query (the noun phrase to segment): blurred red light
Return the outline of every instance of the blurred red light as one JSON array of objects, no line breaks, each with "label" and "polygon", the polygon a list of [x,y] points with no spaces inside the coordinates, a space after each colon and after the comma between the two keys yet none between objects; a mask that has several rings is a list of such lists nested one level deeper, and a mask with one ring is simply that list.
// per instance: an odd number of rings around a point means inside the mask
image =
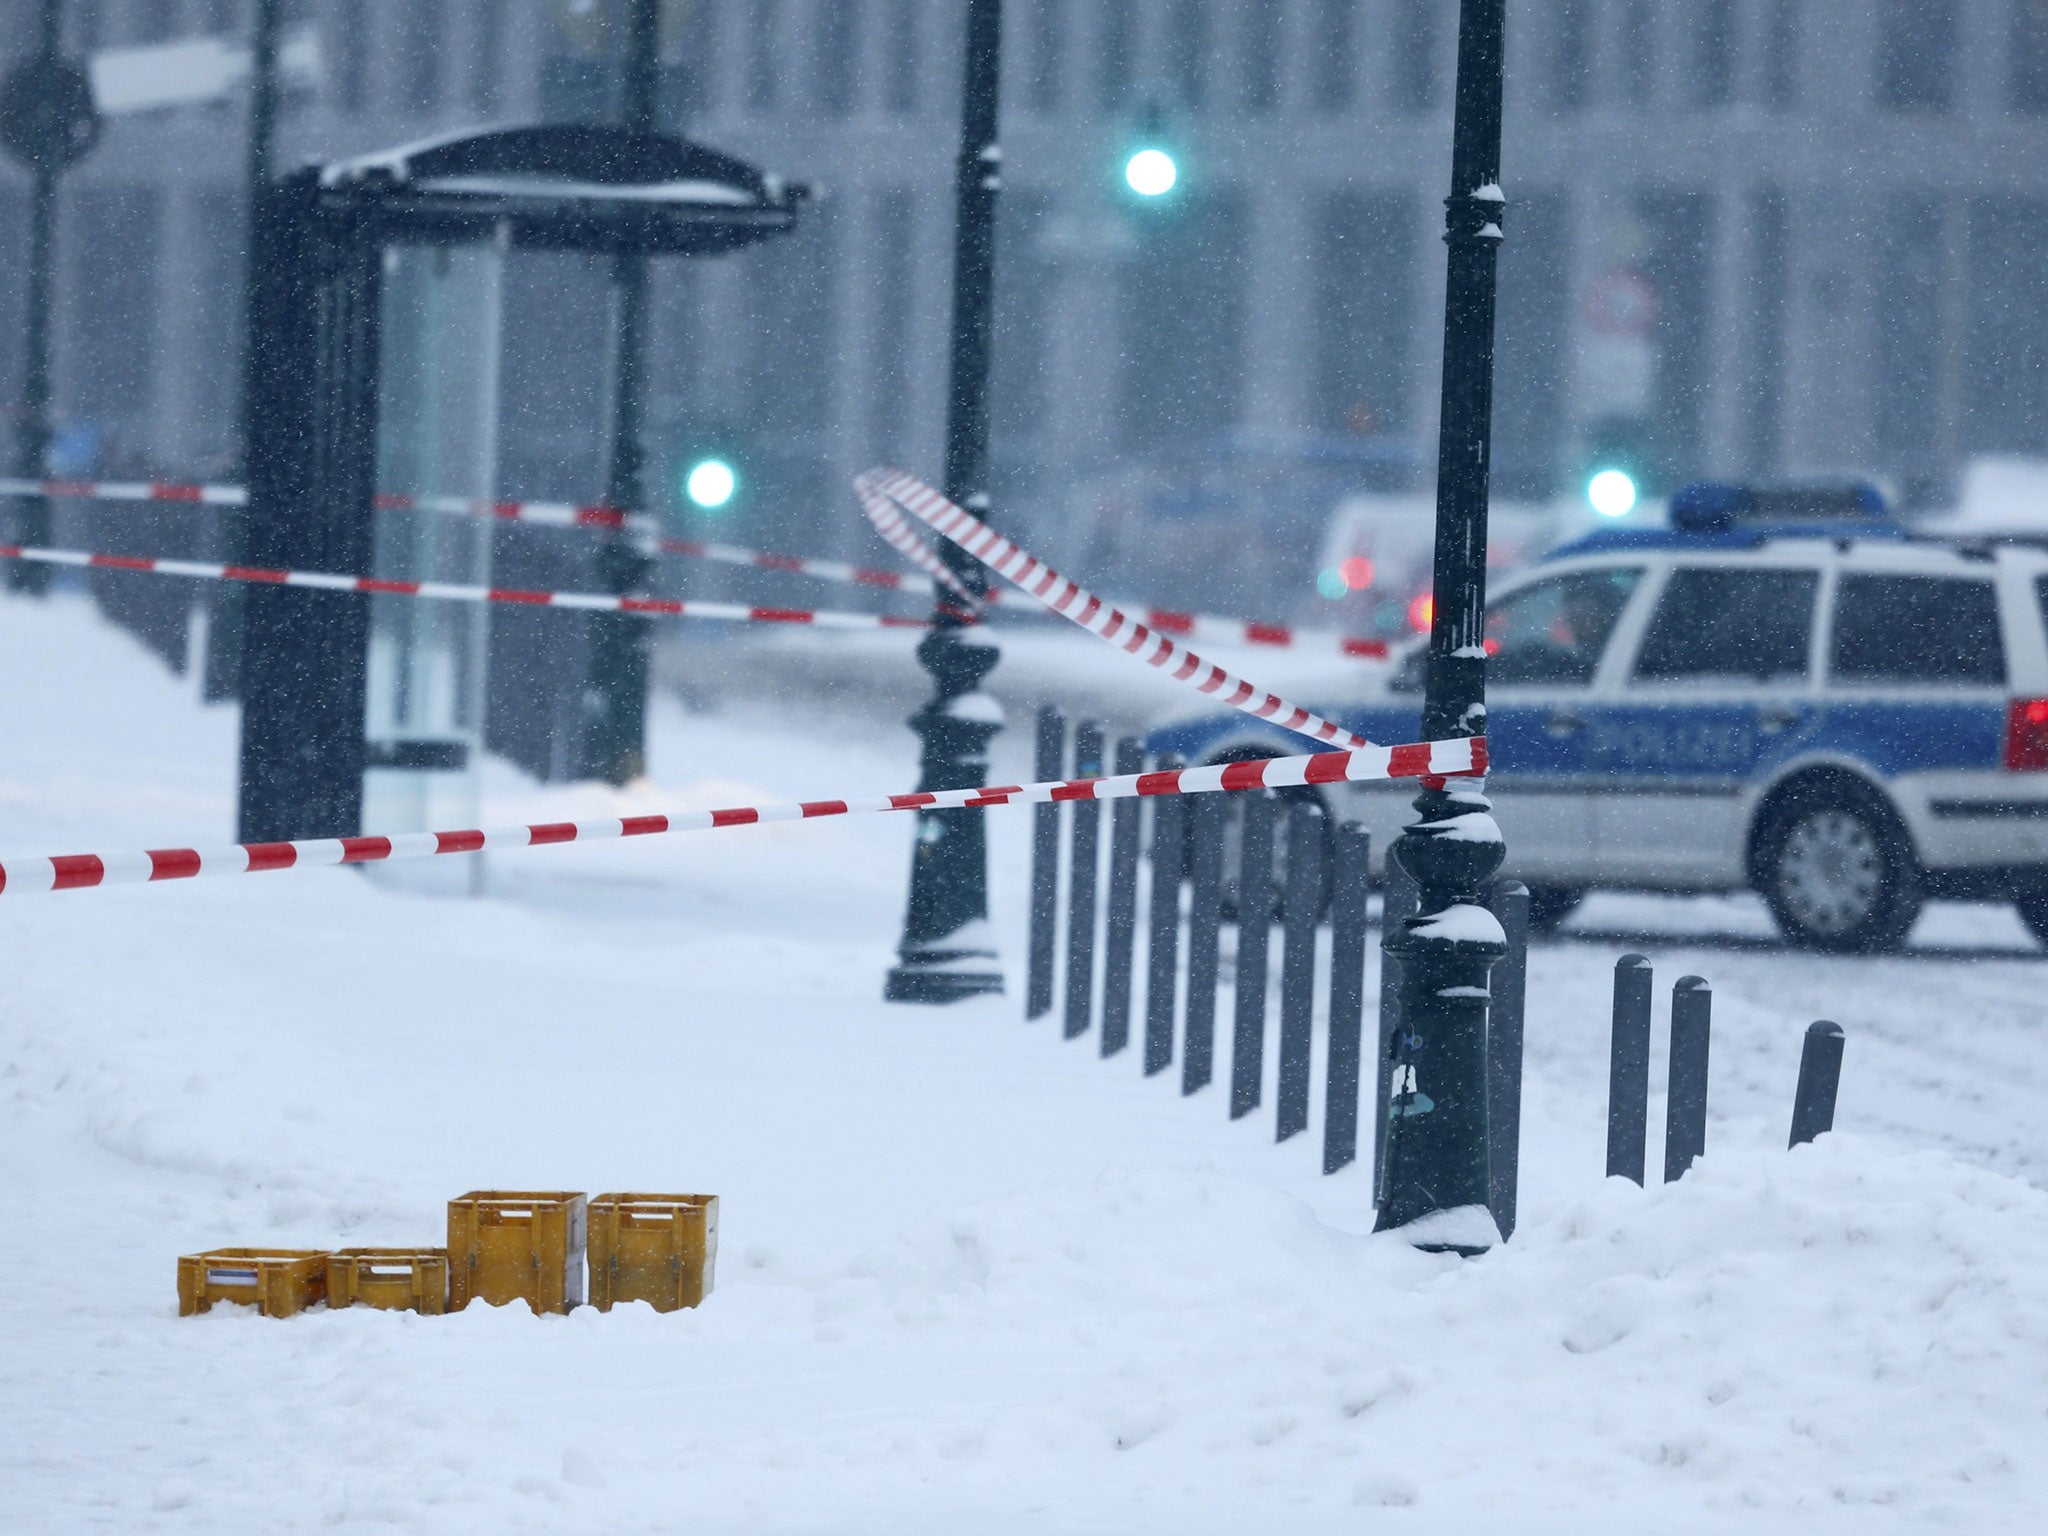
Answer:
[{"label": "blurred red light", "polygon": [[2008,771],[2048,771],[2048,699],[2022,699],[2012,701],[2009,708],[2004,742],[2003,765]]},{"label": "blurred red light", "polygon": [[1412,628],[1421,633],[1427,633],[1433,625],[1434,609],[1433,593],[1424,592],[1413,599],[1408,608],[1408,619]]},{"label": "blurred red light", "polygon": [[1353,591],[1369,588],[1373,583],[1376,573],[1372,562],[1364,556],[1354,555],[1343,560],[1338,567],[1339,574],[1346,588]]}]

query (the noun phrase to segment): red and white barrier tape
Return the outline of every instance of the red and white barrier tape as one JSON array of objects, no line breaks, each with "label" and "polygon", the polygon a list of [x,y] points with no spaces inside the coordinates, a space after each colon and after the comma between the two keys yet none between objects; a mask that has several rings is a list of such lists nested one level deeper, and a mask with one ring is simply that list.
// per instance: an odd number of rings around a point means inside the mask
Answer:
[{"label": "red and white barrier tape", "polygon": [[626,613],[737,622],[784,624],[836,629],[913,629],[929,627],[926,620],[899,616],[590,593],[530,590],[444,582],[398,580],[329,573],[286,570],[166,558],[131,557],[103,553],[0,545],[0,558],[82,568],[109,569],[207,579],[427,599]]},{"label": "red and white barrier tape", "polygon": [[[1130,653],[1200,693],[1316,741],[1356,749],[1371,745],[1364,739],[1278,695],[1268,692],[1201,658],[1156,629],[1136,621],[1014,545],[923,482],[899,470],[877,468],[856,478],[855,488],[866,514],[893,544],[906,532],[899,507],[984,563],[1045,608]],[[962,594],[967,589],[948,573],[949,581]]]},{"label": "red and white barrier tape", "polygon": [[[658,518],[605,506],[543,501],[484,501],[450,496],[379,493],[374,504],[383,511],[421,511],[564,528],[622,529],[644,538],[660,553],[755,569],[792,573],[839,583],[928,596],[951,585],[951,575],[906,522],[901,529],[905,543],[885,534],[906,557],[928,573],[923,575],[664,535]],[[1191,640],[1258,647],[1321,650],[1352,658],[1385,658],[1389,646],[1378,639],[1189,612],[1131,606],[1129,610],[1153,630]],[[241,486],[138,481],[40,481],[0,478],[0,495],[43,495],[62,498],[243,507],[248,500]],[[928,574],[934,568],[945,574],[943,580]],[[992,592],[987,600],[998,603],[1001,594]]]},{"label": "red and white barrier tape", "polygon": [[1487,768],[1485,738],[1461,738],[1439,742],[1377,747],[1111,777],[944,791],[540,824],[502,828],[232,845],[211,849],[177,848],[109,855],[38,856],[0,861],[0,894],[20,895],[103,886],[469,853],[490,849],[582,842],[868,813],[1177,795],[1361,781],[1484,774]]}]

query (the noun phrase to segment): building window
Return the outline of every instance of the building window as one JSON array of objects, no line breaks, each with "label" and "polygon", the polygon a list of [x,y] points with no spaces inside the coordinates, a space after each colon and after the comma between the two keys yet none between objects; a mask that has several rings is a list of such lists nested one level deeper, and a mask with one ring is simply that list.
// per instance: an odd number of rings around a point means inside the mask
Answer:
[{"label": "building window", "polygon": [[1883,17],[1876,93],[1879,106],[1887,110],[1902,112],[1947,112],[1953,104],[1955,62],[1959,38],[1957,0],[1887,0]]},{"label": "building window", "polygon": [[445,45],[445,13],[439,0],[409,0],[402,11],[399,38],[399,66],[404,110],[423,115],[432,113],[439,104],[442,92]]},{"label": "building window", "polygon": [[748,106],[753,112],[771,111],[780,104],[780,83],[778,45],[782,11],[781,0],[753,0],[749,21],[748,52]]},{"label": "building window", "polygon": [[372,43],[367,0],[334,0],[334,22],[338,56],[335,63],[335,91],[337,108],[341,113],[352,116],[361,115],[368,107],[368,55]]},{"label": "building window", "polygon": [[1274,3],[1253,6],[1243,21],[1244,105],[1250,114],[1263,115],[1273,112],[1279,106],[1282,8]]},{"label": "building window", "polygon": [[1694,0],[1691,80],[1693,104],[1701,108],[1724,107],[1733,100],[1736,56],[1735,0]]},{"label": "building window", "polygon": [[890,113],[901,116],[913,115],[916,109],[918,78],[921,56],[918,27],[921,8],[917,0],[895,0],[892,25],[888,34],[888,64],[885,85],[885,106]]},{"label": "building window", "polygon": [[140,44],[158,43],[170,40],[177,29],[177,0],[141,0],[137,6],[133,29],[134,41]]},{"label": "building window", "polygon": [[1178,0],[1172,10],[1166,43],[1168,73],[1179,105],[1191,109],[1199,108],[1205,104],[1210,46],[1210,12],[1206,0]]},{"label": "building window", "polygon": [[1393,97],[1398,108],[1408,114],[1424,114],[1437,107],[1440,88],[1438,75],[1439,35],[1445,10],[1438,0],[1400,0],[1395,20]]},{"label": "building window", "polygon": [[1796,103],[1798,90],[1797,57],[1801,39],[1799,0],[1772,0],[1766,16],[1766,34],[1763,58],[1762,92],[1765,103],[1773,108],[1786,108]]},{"label": "building window", "polygon": [[1069,17],[1067,0],[1033,0],[1027,15],[1025,99],[1030,110],[1042,113],[1057,113],[1063,102],[1064,67]]},{"label": "building window", "polygon": [[1550,39],[1549,72],[1552,104],[1560,112],[1576,112],[1588,106],[1591,88],[1593,31],[1591,0],[1556,0]]},{"label": "building window", "polygon": [[1317,0],[1311,52],[1313,74],[1311,92],[1312,103],[1319,112],[1337,114],[1349,109],[1355,101],[1358,66],[1358,42],[1356,0]]},{"label": "building window", "polygon": [[829,116],[842,119],[851,115],[856,104],[861,30],[861,7],[858,0],[834,0],[823,8],[815,38],[814,64],[819,107]]},{"label": "building window", "polygon": [[1132,97],[1135,65],[1135,0],[1104,0],[1099,9],[1100,30],[1097,42],[1098,71],[1098,105],[1105,114],[1117,113],[1128,107]]},{"label": "building window", "polygon": [[1621,53],[1620,70],[1623,93],[1630,103],[1640,105],[1649,103],[1653,99],[1656,56],[1655,14],[1649,0],[1628,0],[1621,19]]}]

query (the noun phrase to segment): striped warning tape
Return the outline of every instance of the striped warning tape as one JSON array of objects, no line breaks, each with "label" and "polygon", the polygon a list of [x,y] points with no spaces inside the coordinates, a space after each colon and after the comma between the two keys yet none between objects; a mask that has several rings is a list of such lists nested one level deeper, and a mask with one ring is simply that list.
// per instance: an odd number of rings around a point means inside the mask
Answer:
[{"label": "striped warning tape", "polygon": [[[925,574],[862,566],[854,563],[759,550],[722,542],[681,539],[662,533],[659,518],[606,506],[547,501],[490,501],[449,496],[381,493],[374,500],[379,510],[429,512],[563,528],[620,529],[642,538],[659,553],[748,568],[797,574],[838,583],[927,596],[950,585],[951,574],[906,523],[903,542],[889,540]],[[1127,605],[1126,609],[1155,631],[1206,643],[1325,651],[1360,660],[1386,657],[1389,647],[1381,639],[1182,611]],[[241,486],[145,481],[38,481],[0,477],[0,495],[43,495],[60,498],[245,507],[248,495]],[[999,605],[1002,594],[991,591],[987,601]]]},{"label": "striped warning tape", "polygon": [[[1158,630],[1123,613],[1005,539],[925,483],[897,469],[875,469],[855,478],[855,490],[868,517],[895,544],[901,534],[917,537],[904,523],[899,507],[994,570],[1043,607],[1141,659],[1200,692],[1247,713],[1320,742],[1355,748],[1371,745],[1365,739],[1198,656]],[[962,594],[968,589],[954,577],[951,584]]]},{"label": "striped warning tape", "polygon": [[132,557],[95,552],[0,545],[0,558],[80,568],[107,569],[249,583],[427,599],[559,608],[738,622],[797,625],[836,629],[913,629],[929,627],[927,621],[916,618],[848,612],[577,592],[543,591],[432,581],[398,580],[332,573],[288,570],[167,558]]},{"label": "striped warning tape", "polygon": [[525,825],[503,828],[153,850],[112,855],[37,856],[0,861],[0,894],[19,895],[102,886],[470,853],[491,849],[585,842],[855,814],[1177,795],[1361,781],[1482,774],[1487,770],[1484,738],[1459,739],[1293,756],[1214,766],[1042,783]]}]

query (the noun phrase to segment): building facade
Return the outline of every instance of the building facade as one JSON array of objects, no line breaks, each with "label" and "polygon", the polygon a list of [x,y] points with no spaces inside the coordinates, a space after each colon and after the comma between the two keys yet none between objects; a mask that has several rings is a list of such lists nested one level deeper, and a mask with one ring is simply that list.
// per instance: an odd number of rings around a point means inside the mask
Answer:
[{"label": "building facade", "polygon": [[[1603,426],[1632,424],[1657,477],[1878,475],[1916,499],[1939,499],[1972,454],[2048,452],[2048,0],[1511,0],[1496,477],[1506,496],[1571,493]],[[1190,557],[1143,589],[1158,601],[1205,599],[1248,527],[1275,531],[1274,569],[1250,585],[1309,600],[1299,544],[1345,489],[1428,486],[1432,463],[1457,0],[1009,0],[994,442],[1004,516],[1051,554],[1136,580],[1163,527]],[[821,554],[868,550],[845,481],[878,458],[936,475],[940,456],[962,6],[945,0],[670,0],[666,106],[691,135],[820,189],[797,238],[661,273],[650,419],[657,455],[713,422],[745,434],[759,483],[743,514],[750,537]],[[57,391],[71,469],[209,474],[233,463],[243,104],[235,99],[118,119],[65,185]],[[460,125],[602,113],[613,77],[600,0],[295,0],[288,22],[318,29],[318,82],[287,92],[279,161],[366,151]],[[522,256],[510,286],[501,494],[589,497],[600,488],[605,276],[584,263]],[[247,29],[246,0],[69,0],[69,41],[79,53]],[[18,394],[24,182],[0,180],[0,397]],[[1160,207],[1136,208],[1118,183],[1122,155],[1148,130],[1174,145],[1183,179]],[[5,0],[0,49],[25,45],[35,0]]]}]

